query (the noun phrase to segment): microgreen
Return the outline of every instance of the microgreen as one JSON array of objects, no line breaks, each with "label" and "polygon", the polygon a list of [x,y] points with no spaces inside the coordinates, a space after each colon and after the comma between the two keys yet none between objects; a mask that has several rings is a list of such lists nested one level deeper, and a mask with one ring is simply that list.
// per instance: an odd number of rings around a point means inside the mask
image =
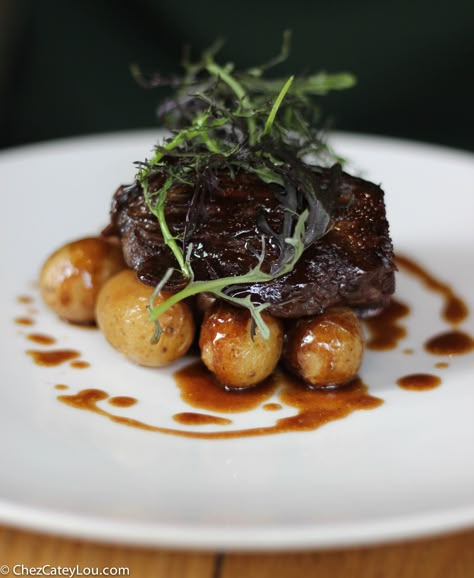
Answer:
[{"label": "microgreen", "polygon": [[278,95],[267,119],[263,132],[263,136],[270,134],[272,126],[274,122],[277,113],[290,87],[294,80],[294,76],[291,76],[287,81]]},{"label": "microgreen", "polygon": [[254,324],[259,330],[263,338],[267,339],[269,335],[269,330],[261,315],[262,311],[267,308],[269,304],[254,305],[249,296],[243,297],[231,296],[225,291],[234,286],[243,285],[251,283],[260,283],[270,281],[291,271],[299,259],[305,247],[304,243],[305,223],[308,217],[308,211],[305,210],[299,217],[292,237],[287,237],[285,241],[289,247],[291,256],[276,272],[268,273],[262,270],[265,254],[265,240],[262,236],[262,250],[259,256],[257,264],[246,274],[230,277],[225,277],[207,281],[197,281],[191,280],[185,288],[169,297],[159,305],[154,304],[156,297],[173,273],[173,268],[169,268],[150,298],[149,309],[149,318],[156,323],[156,329],[153,339],[158,342],[162,332],[158,319],[164,313],[175,304],[182,300],[204,292],[209,293],[218,298],[222,298],[235,304],[246,308],[250,310]]},{"label": "microgreen", "polygon": [[[166,78],[156,75],[146,78],[135,68],[134,75],[146,86],[170,85],[176,88],[174,96],[164,101],[158,111],[164,127],[170,131],[170,136],[157,146],[152,157],[138,166],[137,181],[141,187],[147,207],[158,221],[163,239],[175,258],[177,268],[188,284],[159,305],[154,304],[156,293],[151,298],[149,307],[150,319],[157,324],[156,340],[160,334],[158,318],[174,303],[202,292],[209,293],[249,309],[255,325],[265,338],[269,334],[261,313],[269,304],[254,304],[249,296],[242,298],[229,293],[230,288],[255,283],[265,283],[291,271],[305,249],[327,232],[338,191],[337,185],[340,166],[321,135],[320,112],[314,99],[331,91],[348,88],[354,84],[353,75],[320,73],[307,76],[292,76],[286,79],[265,77],[264,72],[285,59],[289,51],[289,34],[285,34],[280,54],[265,64],[239,73],[231,62],[221,66],[215,59],[221,43],[216,43],[194,63],[187,55],[183,62],[184,74],[181,78]],[[240,172],[251,173],[272,187],[284,213],[280,231],[274,231],[263,215],[259,215],[257,223],[262,236],[262,249],[255,266],[245,274],[208,280],[194,280],[192,265],[192,235],[203,215],[203,191],[212,191],[223,175],[233,178]],[[168,193],[183,184],[192,191],[183,232],[178,237],[168,226],[166,215]],[[270,267],[263,268],[266,238],[271,239],[281,252]],[[331,186],[321,187],[317,164],[333,165]],[[172,274],[169,270],[159,284],[160,290],[165,286]]]}]

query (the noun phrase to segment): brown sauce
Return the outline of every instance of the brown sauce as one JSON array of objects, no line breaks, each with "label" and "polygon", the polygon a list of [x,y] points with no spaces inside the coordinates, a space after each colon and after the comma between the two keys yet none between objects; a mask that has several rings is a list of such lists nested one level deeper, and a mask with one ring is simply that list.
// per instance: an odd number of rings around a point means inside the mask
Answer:
[{"label": "brown sauce", "polygon": [[197,426],[202,425],[230,425],[232,422],[232,420],[218,416],[207,414],[198,413],[192,412],[181,412],[173,415],[173,419],[177,422],[183,425]]},{"label": "brown sauce", "polygon": [[435,364],[436,369],[437,368],[447,368],[449,367],[449,363],[445,362],[439,362]]},{"label": "brown sauce", "polygon": [[328,422],[343,418],[355,411],[373,409],[383,404],[382,399],[369,395],[367,387],[360,378],[356,378],[349,384],[335,390],[316,390],[303,387],[297,379],[286,376],[286,381],[279,395],[280,400],[285,404],[298,409],[298,413],[294,416],[283,418],[277,421],[279,431],[304,431],[313,430]]},{"label": "brown sauce", "polygon": [[[358,378],[347,385],[335,390],[309,389],[302,382],[279,369],[259,386],[240,390],[228,390],[218,383],[212,374],[198,360],[175,373],[175,380],[184,403],[203,411],[175,413],[172,417],[177,423],[187,426],[214,425],[221,427],[218,431],[188,431],[146,423],[139,420],[115,414],[100,406],[100,402],[106,401],[117,409],[133,406],[139,400],[128,396],[110,397],[108,393],[99,389],[84,389],[73,395],[59,394],[58,400],[74,408],[90,411],[108,418],[115,423],[144,430],[193,438],[222,439],[266,435],[294,431],[311,431],[331,421],[343,418],[357,410],[374,409],[384,401],[369,394],[367,386]],[[437,355],[451,355],[469,352],[474,348],[473,338],[456,328],[469,314],[468,307],[449,285],[436,279],[419,265],[405,257],[397,257],[397,264],[419,279],[425,287],[440,294],[444,300],[442,314],[444,320],[453,326],[453,330],[433,337],[424,344],[426,350]],[[380,351],[394,349],[406,335],[406,328],[399,322],[410,313],[409,306],[393,298],[391,304],[378,316],[366,321],[369,334],[367,348]],[[233,420],[214,414],[243,412],[260,408],[266,411],[278,411],[285,407],[295,409],[294,415],[278,419],[272,425],[235,430],[229,428]],[[80,352],[69,349],[59,349],[55,351],[26,351],[38,365],[55,366],[68,361],[72,367],[81,368],[89,367],[89,363],[78,359]],[[405,389],[420,391],[432,389],[441,384],[441,378],[427,373],[414,373],[399,378],[396,384]],[[55,342],[54,338],[33,332],[27,338],[43,345],[50,345]],[[26,316],[17,318],[15,322],[21,325],[34,325],[34,319]],[[32,303],[33,299],[27,296],[17,298],[20,303]],[[414,349],[407,348],[402,351],[406,355],[414,354]],[[435,367],[442,368],[448,367],[449,363],[439,362]],[[69,386],[57,384],[55,389],[64,390]]]},{"label": "brown sauce", "polygon": [[282,409],[282,405],[278,403],[267,403],[263,405],[262,408],[263,409],[267,411],[277,411]]},{"label": "brown sauce", "polygon": [[91,322],[85,322],[81,323],[75,322],[71,322],[66,320],[62,320],[66,323],[67,323],[75,328],[80,329],[98,331],[98,327],[95,321]]},{"label": "brown sauce", "polygon": [[90,367],[90,363],[86,361],[80,360],[75,360],[77,361],[72,361],[70,362],[70,366],[76,369],[85,369]]},{"label": "brown sauce", "polygon": [[27,335],[27,339],[41,345],[52,345],[56,343],[56,339],[48,335],[43,334],[39,333],[32,333]]},{"label": "brown sauce", "polygon": [[108,399],[108,403],[114,406],[119,407],[130,407],[136,404],[138,401],[136,398],[127,396],[115,396]]},{"label": "brown sauce", "polygon": [[26,353],[30,356],[37,365],[44,366],[57,366],[80,356],[79,352],[75,350],[65,349],[59,349],[57,350],[48,351],[32,350],[27,350]]},{"label": "brown sauce", "polygon": [[434,336],[424,344],[425,349],[430,353],[436,355],[456,355],[468,353],[474,349],[474,341],[472,337],[462,331],[454,330]]},{"label": "brown sauce", "polygon": [[255,409],[272,396],[276,389],[277,383],[273,376],[264,381],[257,387],[229,391],[225,389],[199,360],[186,366],[174,374],[175,380],[180,391],[184,402],[193,407],[204,408],[210,411],[225,412],[241,412]]},{"label": "brown sauce", "polygon": [[17,297],[17,302],[23,304],[30,304],[34,302],[34,301],[33,297],[26,295],[21,295]]},{"label": "brown sauce", "polygon": [[[225,439],[265,435],[295,431],[306,431],[313,430],[331,421],[345,417],[354,411],[364,409],[372,409],[381,405],[384,401],[368,394],[367,386],[358,378],[347,386],[333,391],[318,391],[306,389],[299,381],[277,370],[274,377],[274,381],[279,390],[278,394],[281,401],[297,410],[296,415],[276,420],[274,425],[247,429],[205,432],[195,432],[157,426],[134,419],[115,415],[98,406],[99,402],[108,399],[108,394],[102,390],[94,389],[83,390],[73,395],[59,395],[58,400],[75,408],[90,411],[106,417],[116,423],[144,430],[193,438],[216,439]],[[221,404],[221,395],[224,391],[231,405],[236,392],[222,390],[215,395],[220,399],[216,404]],[[216,405],[210,396],[201,401],[206,404],[200,408],[208,410]],[[192,371],[197,372],[197,364],[192,364],[193,370],[185,375],[192,380]],[[201,419],[187,416],[183,420]],[[185,425],[196,425],[187,421]],[[198,371],[202,382],[202,373]],[[218,391],[211,387],[210,391]]]},{"label": "brown sauce", "polygon": [[459,324],[468,317],[469,310],[465,302],[454,291],[451,286],[437,279],[417,263],[407,257],[398,255],[395,260],[398,266],[404,269],[421,281],[425,287],[439,294],[444,300],[442,312],[442,316],[444,320],[451,324]]},{"label": "brown sauce", "polygon": [[64,384],[57,384],[53,387],[58,390],[66,390],[70,387]]},{"label": "brown sauce", "polygon": [[24,326],[30,326],[35,324],[35,320],[30,317],[16,317],[14,321],[16,324]]},{"label": "brown sauce", "polygon": [[369,331],[370,335],[366,345],[368,349],[380,351],[390,350],[396,348],[399,341],[406,336],[406,329],[398,323],[399,321],[408,315],[410,311],[409,307],[405,304],[393,298],[388,307],[375,317],[364,320]]},{"label": "brown sauce", "polygon": [[437,387],[441,384],[441,379],[437,376],[429,374],[421,373],[417,373],[404,376],[398,379],[397,383],[401,388],[409,390],[421,391],[433,389]]}]

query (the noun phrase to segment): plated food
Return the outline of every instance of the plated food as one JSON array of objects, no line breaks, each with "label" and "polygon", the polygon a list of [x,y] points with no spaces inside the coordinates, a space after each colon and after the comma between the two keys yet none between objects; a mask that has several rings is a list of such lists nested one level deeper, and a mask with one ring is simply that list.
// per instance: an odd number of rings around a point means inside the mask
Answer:
[{"label": "plated food", "polygon": [[[162,134],[152,130],[49,143],[1,155],[0,167],[6,194],[3,229],[7,275],[2,290],[3,303],[2,423],[8,444],[4,444],[1,515],[3,520],[94,539],[113,539],[176,547],[237,548],[330,547],[451,530],[473,523],[473,462],[466,458],[466,440],[473,439],[472,400],[473,351],[457,355],[452,348],[436,355],[424,348],[436,335],[461,331],[473,337],[473,314],[462,319],[452,316],[455,293],[472,312],[473,270],[464,265],[472,258],[473,232],[471,225],[473,156],[380,137],[332,134],[330,143],[375,182],[383,182],[398,265],[396,296],[382,314],[363,322],[368,337],[360,377],[377,407],[369,410],[358,401],[351,385],[328,391],[304,388],[300,380],[289,392],[279,367],[267,382],[278,384],[272,396],[264,384],[241,391],[213,390],[213,407],[201,391],[190,363],[199,364],[194,353],[167,367],[152,369],[136,366],[109,346],[99,330],[60,321],[42,304],[34,281],[47,254],[66,240],[96,233],[106,224],[108,206],[116,183],[133,181],[133,160],[143,158]],[[373,324],[390,329],[398,341],[391,349],[381,334],[373,344]],[[188,437],[137,428],[136,422],[178,430]],[[420,390],[422,373],[438,377],[442,383],[433,389]],[[22,231],[36,231],[35,237],[18,234],[18,198],[28,205],[22,216]],[[443,202],[449,182],[450,201],[467,209],[450,213]],[[416,390],[401,388],[396,381],[411,374]],[[44,363],[54,357],[57,365],[39,365],[26,350],[35,350]],[[77,357],[59,364],[60,350],[74,350]],[[196,421],[211,415],[233,421],[229,424]],[[201,364],[201,383],[211,380]],[[88,484],[81,484],[81,473],[87,472]],[[71,198],[82,200],[70,210]],[[328,403],[343,405],[344,414]],[[269,435],[257,436],[265,428]]]},{"label": "plated food", "polygon": [[[349,74],[265,79],[265,66],[237,74],[231,65],[219,66],[212,51],[206,52],[198,63],[189,63],[173,98],[163,102],[159,112],[171,135],[155,148],[152,158],[139,163],[135,183],[119,187],[113,198],[110,223],[97,240],[86,239],[60,249],[43,267],[40,285],[45,302],[66,320],[77,323],[97,323],[112,346],[138,364],[159,368],[176,360],[198,343],[202,361],[224,387],[241,389],[257,385],[270,375],[280,362],[310,387],[331,388],[350,383],[357,375],[363,357],[364,337],[359,319],[380,313],[389,303],[395,287],[393,251],[385,211],[383,191],[374,184],[343,172],[339,160],[322,139],[314,99],[329,90],[349,87],[353,81]],[[147,84],[163,84],[162,77],[147,78]],[[109,248],[98,252],[96,245]]]}]

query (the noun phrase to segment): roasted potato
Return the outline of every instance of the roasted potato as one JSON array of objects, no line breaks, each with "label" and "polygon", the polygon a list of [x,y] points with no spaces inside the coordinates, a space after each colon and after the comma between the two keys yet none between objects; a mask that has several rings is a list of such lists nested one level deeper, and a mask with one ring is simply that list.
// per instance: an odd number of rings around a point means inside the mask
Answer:
[{"label": "roasted potato", "polygon": [[[139,281],[134,271],[126,269],[112,278],[103,286],[98,298],[96,310],[97,323],[109,343],[116,349],[137,364],[152,367],[162,367],[178,359],[186,353],[193,341],[195,330],[194,320],[190,309],[184,301],[174,305],[159,318],[163,333],[157,343],[151,343],[155,328],[154,323],[149,320],[147,307],[153,288]],[[168,293],[160,292],[154,302],[158,304],[168,298]]]},{"label": "roasted potato", "polygon": [[47,259],[42,268],[39,282],[41,294],[44,301],[57,315],[70,322],[82,324],[89,324],[95,321],[95,307],[98,294],[105,281],[125,267],[121,248],[99,237],[91,237],[82,239],[66,244],[56,251]]},{"label": "roasted potato", "polygon": [[206,313],[202,324],[199,343],[203,362],[216,376],[223,385],[234,388],[244,388],[256,385],[272,373],[280,358],[283,340],[283,327],[281,321],[268,314],[263,313],[263,317],[270,330],[270,336],[265,340],[257,329],[252,339],[251,330],[251,317],[248,310],[239,308],[222,301],[217,301]]},{"label": "roasted potato", "polygon": [[289,331],[287,335],[284,350],[284,359],[288,367],[310,385],[318,387],[341,385],[350,381],[357,375],[362,361],[364,346],[364,339],[361,324],[354,312],[348,308],[341,307],[330,309],[318,316],[299,319]]}]

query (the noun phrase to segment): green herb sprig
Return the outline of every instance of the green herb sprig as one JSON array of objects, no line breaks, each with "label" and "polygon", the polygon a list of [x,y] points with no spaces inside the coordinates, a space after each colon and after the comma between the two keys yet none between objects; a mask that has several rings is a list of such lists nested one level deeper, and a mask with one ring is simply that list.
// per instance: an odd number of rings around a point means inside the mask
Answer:
[{"label": "green herb sprig", "polygon": [[159,305],[154,304],[157,295],[174,272],[173,268],[169,268],[161,281],[157,286],[150,298],[149,309],[150,313],[149,318],[156,323],[156,330],[153,339],[158,342],[162,332],[159,322],[159,317],[175,304],[182,300],[203,292],[210,293],[216,297],[225,299],[239,306],[245,307],[251,311],[254,324],[259,330],[263,338],[267,339],[269,335],[269,330],[261,315],[262,311],[267,308],[269,304],[254,305],[249,296],[243,297],[231,296],[225,291],[231,287],[251,283],[260,283],[270,281],[291,271],[301,256],[305,247],[304,243],[305,225],[308,215],[308,211],[304,211],[299,217],[292,237],[288,237],[284,240],[291,248],[292,258],[282,265],[277,273],[268,273],[262,270],[265,254],[265,244],[264,237],[262,237],[262,250],[256,265],[247,274],[230,277],[225,277],[207,281],[191,281],[185,288],[171,296]]},{"label": "green herb sprig", "polygon": [[[340,167],[336,162],[332,169],[334,186],[321,188],[316,166],[339,160],[327,146],[320,129],[320,112],[314,101],[315,97],[353,86],[355,77],[347,73],[331,74],[321,72],[310,76],[282,78],[265,78],[263,72],[287,58],[290,40],[289,34],[285,34],[280,54],[266,64],[241,72],[235,71],[232,63],[218,64],[215,57],[220,47],[219,42],[206,51],[196,63],[187,56],[183,62],[185,72],[182,78],[165,79],[157,75],[146,78],[135,68],[133,73],[141,83],[151,87],[167,84],[178,88],[173,98],[165,100],[159,109],[160,120],[172,134],[156,147],[152,158],[140,164],[136,179],[142,189],[147,207],[158,221],[164,241],[174,256],[180,272],[188,285],[159,305],[154,303],[157,292],[165,287],[174,270],[168,270],[150,299],[149,316],[156,324],[155,341],[161,333],[158,318],[174,303],[201,292],[207,292],[247,308],[255,325],[265,338],[269,333],[261,314],[268,304],[254,304],[249,296],[242,298],[228,294],[229,288],[254,283],[265,283],[290,272],[295,266],[305,249],[327,232],[337,193],[337,183]],[[284,216],[280,232],[273,230],[261,214],[257,220],[264,241],[256,264],[247,274],[203,281],[194,279],[192,267],[192,235],[202,211],[202,195],[204,190],[212,190],[223,174],[233,178],[240,172],[246,172],[275,187]],[[180,236],[173,234],[166,220],[166,205],[169,192],[183,185],[191,188],[193,192],[188,208],[184,230]],[[263,269],[265,253],[265,236],[271,237],[281,254],[268,271]]]}]

